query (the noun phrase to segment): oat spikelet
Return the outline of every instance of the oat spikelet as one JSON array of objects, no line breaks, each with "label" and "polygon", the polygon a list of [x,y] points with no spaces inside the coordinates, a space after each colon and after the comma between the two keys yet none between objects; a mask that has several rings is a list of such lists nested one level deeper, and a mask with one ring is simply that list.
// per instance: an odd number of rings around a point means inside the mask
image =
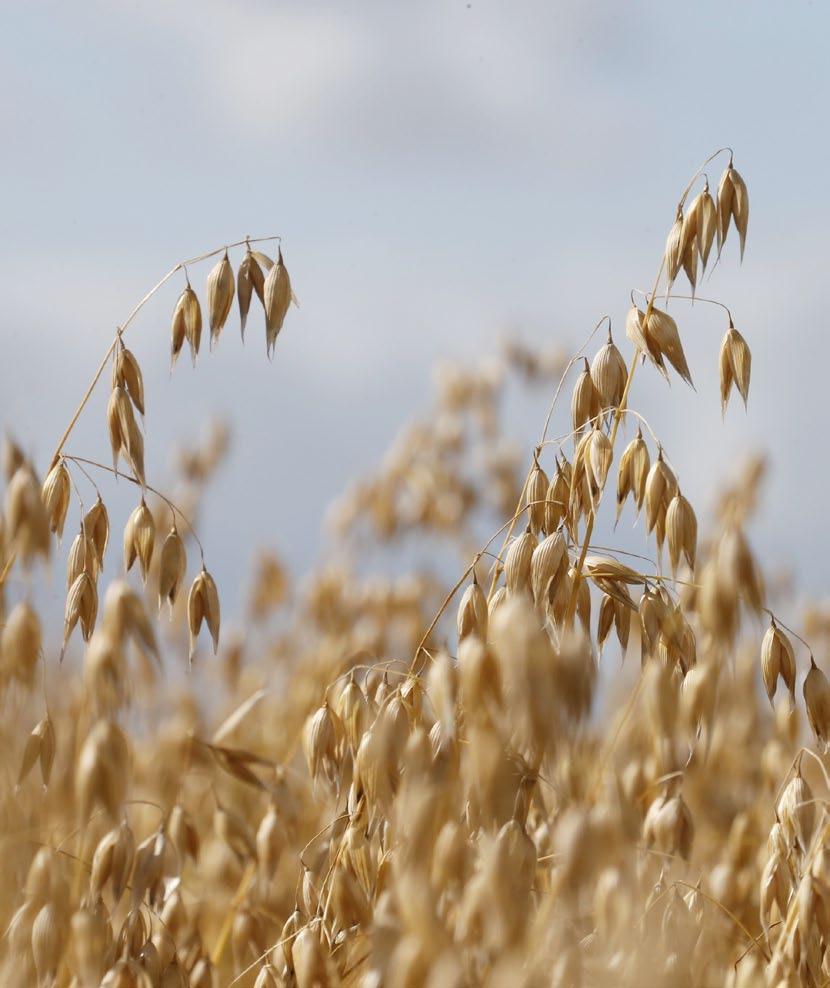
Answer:
[{"label": "oat spikelet", "polygon": [[600,394],[594,384],[587,359],[585,357],[583,369],[575,385],[572,396],[571,411],[572,424],[575,440],[579,439],[586,424],[592,421],[599,413],[602,407]]},{"label": "oat spikelet", "polygon": [[143,417],[145,410],[143,376],[139,365],[134,355],[119,340],[119,345],[113,362],[112,375],[112,387],[120,386],[125,389],[137,410]]},{"label": "oat spikelet", "polygon": [[191,663],[195,652],[196,639],[203,621],[207,624],[213,643],[215,653],[218,648],[220,625],[220,604],[218,592],[214,580],[208,571],[203,567],[191,586],[188,598],[188,622],[190,637],[190,651],[189,658]]},{"label": "oat spikelet", "polygon": [[87,534],[83,524],[73,542],[68,556],[67,567],[67,587],[68,589],[82,572],[87,572],[95,580],[98,575],[100,567],[96,547],[93,541]]},{"label": "oat spikelet", "polygon": [[679,491],[670,502],[666,512],[666,533],[672,570],[675,574],[682,558],[684,558],[693,572],[695,565],[697,538],[697,521],[695,513],[690,503]]},{"label": "oat spikelet", "polygon": [[176,361],[185,341],[189,344],[192,360],[194,364],[199,350],[202,330],[202,318],[201,309],[198,298],[188,282],[179,297],[173,312],[172,323],[171,369]]},{"label": "oat spikelet", "polygon": [[632,305],[626,318],[626,334],[629,339],[640,352],[651,360],[663,376],[668,379],[666,368],[661,351],[651,334],[650,326],[645,320],[645,313],[637,307]]},{"label": "oat spikelet", "polygon": [[34,471],[28,462],[23,462],[15,471],[7,487],[4,508],[6,535],[13,550],[28,564],[37,554],[48,558],[51,546],[49,518],[43,502],[40,485]]},{"label": "oat spikelet", "polygon": [[658,452],[658,458],[651,467],[646,480],[644,500],[648,533],[655,531],[658,548],[662,548],[665,535],[665,526],[666,514],[669,505],[677,493],[678,487],[674,473],[664,461],[662,447]]},{"label": "oat spikelet", "polygon": [[264,289],[264,301],[266,325],[266,337],[267,351],[269,358],[273,355],[277,337],[281,329],[289,307],[294,298],[289,275],[283,261],[281,247],[278,251],[277,263],[273,265],[265,280]]},{"label": "oat spikelet", "polygon": [[600,427],[598,418],[589,435],[584,455],[585,463],[596,501],[604,486],[613,458],[613,452],[609,438]]},{"label": "oat spikelet", "polygon": [[120,386],[116,386],[111,393],[107,411],[108,428],[113,459],[113,468],[117,469],[119,456],[123,455],[143,488],[145,483],[144,466],[144,449],[143,438],[134,417],[132,404],[126,391]]},{"label": "oat spikelet", "polygon": [[532,555],[538,544],[537,540],[528,527],[524,533],[513,540],[506,554],[504,570],[507,589],[511,592],[517,592],[530,589],[530,582]]},{"label": "oat spikelet", "polygon": [[211,347],[214,346],[229,315],[234,298],[235,282],[232,268],[226,251],[224,257],[212,269],[207,280],[207,292],[211,342]]},{"label": "oat spikelet", "polygon": [[601,405],[604,409],[616,408],[620,405],[625,388],[628,373],[626,365],[621,353],[614,343],[609,325],[607,342],[596,354],[590,368],[591,378],[600,397]]},{"label": "oat spikelet", "polygon": [[153,516],[142,497],[140,503],[131,514],[125,527],[124,536],[124,560],[125,568],[128,572],[138,558],[142,581],[146,582],[147,576],[154,551],[156,530]]},{"label": "oat spikelet", "polygon": [[109,538],[109,519],[106,507],[99,494],[95,503],[85,515],[82,524],[82,529],[86,535],[93,543],[98,561],[99,567],[103,566],[103,561]]},{"label": "oat spikelet", "polygon": [[165,599],[168,601],[172,617],[172,610],[186,572],[186,552],[184,544],[174,523],[162,546],[159,567],[159,609]]},{"label": "oat spikelet", "polygon": [[701,193],[696,196],[689,208],[689,215],[694,215],[694,230],[697,248],[699,253],[702,269],[706,268],[716,234],[718,223],[716,206],[710,192],[709,185],[707,180]]},{"label": "oat spikelet", "polygon": [[237,277],[237,294],[240,316],[240,326],[242,339],[244,339],[246,324],[253,292],[255,291],[260,303],[264,305],[264,292],[265,276],[259,263],[253,252],[249,248],[239,267]]},{"label": "oat spikelet", "polygon": [[735,328],[730,317],[730,324],[721,346],[719,361],[720,377],[720,389],[722,408],[722,413],[725,414],[733,384],[737,387],[746,407],[750,382],[751,364],[751,352],[744,338]]},{"label": "oat spikelet", "polygon": [[22,759],[21,767],[16,784],[21,785],[33,767],[36,761],[39,761],[43,786],[48,788],[56,749],[56,743],[54,727],[51,719],[48,714],[34,728],[27,740]]},{"label": "oat spikelet", "polygon": [[472,583],[467,587],[460,601],[457,616],[457,632],[459,642],[469,635],[475,635],[483,642],[487,641],[488,610],[486,596],[479,585],[474,570]]},{"label": "oat spikelet", "polygon": [[733,221],[739,235],[741,260],[744,253],[749,214],[749,202],[746,184],[730,160],[729,164],[723,174],[719,183],[717,207],[717,222],[718,254],[722,250],[727,234],[730,222]]},{"label": "oat spikelet", "polygon": [[630,493],[634,498],[638,512],[642,507],[646,489],[646,482],[651,465],[648,449],[642,435],[642,430],[638,427],[637,435],[628,445],[621,456],[618,474],[617,493],[617,519],[618,521],[625,502]]},{"label": "oat spikelet", "polygon": [[50,531],[58,536],[59,540],[62,536],[69,505],[71,492],[71,485],[70,476],[64,460],[60,459],[50,470],[42,486],[41,494],[49,521]]},{"label": "oat spikelet", "polygon": [[545,530],[546,516],[546,506],[545,501],[549,484],[548,477],[534,456],[534,463],[527,486],[525,498],[525,503],[531,530],[537,536]]},{"label": "oat spikelet", "polygon": [[772,618],[771,623],[764,636],[761,648],[761,662],[762,676],[766,692],[771,704],[776,690],[779,676],[794,700],[796,669],[794,650],[789,638]]},{"label": "oat spikelet", "polygon": [[668,283],[668,291],[670,292],[681,266],[682,258],[682,246],[684,222],[682,206],[678,205],[676,213],[676,218],[667,238],[664,254],[665,267]]},{"label": "oat spikelet", "polygon": [[10,612],[0,632],[0,654],[3,678],[8,675],[24,683],[31,683],[41,650],[43,637],[40,619],[29,601],[21,601]]},{"label": "oat spikelet", "polygon": [[809,722],[821,750],[826,753],[830,744],[830,685],[823,671],[817,665],[811,655],[811,666],[803,685],[803,694]]},{"label": "oat spikelet", "polygon": [[531,562],[531,587],[534,599],[539,607],[543,606],[547,599],[551,584],[561,572],[562,567],[567,561],[567,545],[562,531],[558,530],[545,538],[532,553]]},{"label": "oat spikelet", "polygon": [[802,775],[799,759],[795,772],[785,787],[778,802],[776,811],[788,848],[798,847],[802,854],[806,854],[812,839],[816,815],[816,807],[812,789]]},{"label": "oat spikelet", "polygon": [[555,473],[549,484],[548,490],[545,496],[546,500],[545,509],[545,531],[554,532],[559,526],[565,515],[570,498],[570,471],[562,466],[557,456]]},{"label": "oat spikelet", "polygon": [[666,357],[677,372],[685,382],[694,387],[681,342],[677,325],[674,319],[666,312],[652,307],[647,324],[647,337],[659,351],[662,356]]},{"label": "oat spikelet", "polygon": [[70,588],[67,597],[65,610],[64,637],[61,655],[61,660],[69,639],[76,625],[80,622],[83,640],[88,642],[93,632],[97,615],[98,599],[96,583],[87,572],[83,572],[76,579]]}]

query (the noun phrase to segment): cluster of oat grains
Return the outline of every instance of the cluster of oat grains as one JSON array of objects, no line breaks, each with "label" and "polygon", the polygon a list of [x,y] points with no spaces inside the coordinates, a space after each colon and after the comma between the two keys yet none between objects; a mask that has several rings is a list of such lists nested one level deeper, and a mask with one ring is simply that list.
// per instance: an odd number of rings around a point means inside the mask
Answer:
[{"label": "cluster of oat grains", "polygon": [[[805,622],[813,649],[782,620],[787,599],[757,561],[748,537],[764,468],[754,460],[721,496],[715,517],[702,525],[679,481],[683,450],[669,451],[631,398],[637,369],[693,383],[683,344],[683,310],[694,303],[702,272],[736,240],[744,256],[749,193],[730,156],[714,197],[702,169],[698,170],[679,200],[654,288],[627,312],[623,354],[605,316],[570,362],[510,342],[495,359],[440,370],[430,413],[403,431],[377,471],[348,490],[334,509],[336,551],[298,588],[272,554],[259,556],[244,629],[219,644],[220,600],[192,522],[203,490],[228,444],[221,429],[179,458],[182,492],[173,500],[147,484],[144,450],[145,387],[139,363],[122,339],[143,301],[120,329],[92,385],[112,362],[108,424],[112,466],[64,451],[85,396],[41,484],[33,463],[10,442],[0,544],[3,585],[11,601],[0,635],[1,734],[8,756],[0,793],[0,859],[9,878],[0,892],[0,979],[4,985],[141,988],[407,986],[820,986],[830,978],[830,887],[825,750],[830,740],[830,614],[815,607]],[[187,269],[218,256],[207,278],[206,319],[214,347],[237,299],[243,337],[255,295],[263,310],[269,357],[294,295],[280,249],[275,261],[247,242],[235,276],[228,248],[176,266],[148,296],[181,270],[186,279],[172,315],[172,363],[187,344],[194,362],[201,350],[202,310]],[[63,665],[58,664],[30,589],[37,564],[54,552],[78,501],[78,529],[68,550]],[[525,477],[502,427],[507,384],[549,386],[562,373]],[[110,543],[110,515],[92,476],[102,472],[132,483],[138,499],[123,528],[123,573],[98,594]],[[723,411],[734,388],[748,400],[751,353],[725,305],[728,322],[718,361]],[[412,543],[459,554],[465,569],[448,593],[439,570],[409,569],[400,548]],[[219,656],[203,658],[181,687],[160,679],[161,656],[179,650],[193,656],[203,624]],[[643,555],[620,552],[594,538],[609,514],[643,520]],[[366,573],[385,547],[399,558],[395,578]],[[567,383],[574,385],[564,435],[550,436]],[[482,546],[481,525],[495,514],[502,524]],[[802,709],[819,752],[801,745]],[[78,627],[84,640],[82,675],[73,666]],[[592,356],[586,352],[607,321],[607,338]],[[692,295],[674,292],[683,271]],[[187,578],[194,549],[202,565]]]}]

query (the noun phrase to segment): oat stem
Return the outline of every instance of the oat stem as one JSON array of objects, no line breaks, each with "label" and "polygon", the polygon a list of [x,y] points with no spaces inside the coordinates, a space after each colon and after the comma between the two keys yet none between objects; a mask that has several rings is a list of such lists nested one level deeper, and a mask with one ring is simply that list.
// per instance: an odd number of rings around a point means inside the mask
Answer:
[{"label": "oat stem", "polygon": [[[143,488],[154,494],[167,504],[174,516],[178,515],[188,528],[198,546],[203,567],[205,562],[203,546],[192,524],[184,512],[173,501],[160,491],[148,484],[144,484]],[[95,468],[103,470],[138,486],[142,486],[137,478],[101,463],[87,458],[61,453],[62,458],[77,464],[86,464]]]},{"label": "oat stem", "polygon": [[187,265],[194,264],[225,252],[232,247],[243,246],[247,243],[255,243],[282,239],[276,235],[253,239],[248,238],[213,250],[177,263],[152,287],[132,309],[124,323],[118,327],[115,335],[77,408],[59,441],[52,458],[52,464],[56,461],[88,401],[112,354],[125,331],[144,306],[168,280],[181,270],[185,269]]}]

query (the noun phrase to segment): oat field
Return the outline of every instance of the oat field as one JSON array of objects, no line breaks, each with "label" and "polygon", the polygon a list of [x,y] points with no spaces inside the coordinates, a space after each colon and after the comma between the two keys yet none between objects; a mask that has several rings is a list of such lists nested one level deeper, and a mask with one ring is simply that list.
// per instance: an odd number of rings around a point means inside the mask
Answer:
[{"label": "oat field", "polygon": [[[683,188],[663,246],[656,243],[652,290],[597,302],[608,308],[574,353],[509,344],[496,355],[443,368],[429,412],[406,428],[372,475],[358,478],[333,506],[328,522],[340,551],[297,588],[279,558],[262,549],[254,573],[241,631],[226,634],[210,533],[196,519],[229,440],[221,427],[183,453],[165,484],[145,471],[145,443],[166,445],[165,424],[151,417],[154,390],[175,384],[180,361],[199,367],[221,335],[240,330],[246,344],[280,361],[279,334],[291,332],[295,299],[280,237],[238,241],[176,264],[126,315],[60,437],[33,436],[20,421],[6,438],[0,525],[0,984],[9,988],[818,986],[830,984],[830,618],[822,612],[781,612],[747,534],[765,465],[754,458],[724,482],[711,517],[700,517],[678,484],[685,450],[662,447],[660,420],[638,412],[637,379],[665,378],[665,403],[677,388],[695,387],[683,346],[684,315],[693,304],[711,318],[711,363],[694,374],[717,376],[724,415],[750,415],[752,328],[727,306],[747,242],[749,190],[729,148],[711,154]],[[169,295],[171,382],[146,381],[129,345],[148,299]],[[502,396],[508,383],[539,396],[539,432],[526,436],[520,463],[509,454],[502,415]],[[393,573],[373,570],[373,552],[406,539],[440,542],[460,561],[455,572],[409,565],[404,554]],[[72,438],[93,391],[109,393],[98,449],[77,448]],[[615,548],[616,522],[637,520],[638,554]],[[134,491],[134,509],[123,518],[108,509],[108,491]],[[500,523],[483,541],[481,516]],[[49,460],[27,451],[56,443]]]}]

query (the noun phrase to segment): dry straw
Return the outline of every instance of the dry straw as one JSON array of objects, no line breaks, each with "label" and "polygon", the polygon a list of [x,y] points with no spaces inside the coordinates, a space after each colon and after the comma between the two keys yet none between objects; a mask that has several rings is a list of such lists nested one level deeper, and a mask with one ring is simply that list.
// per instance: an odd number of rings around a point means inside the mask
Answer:
[{"label": "dry straw", "polygon": [[[684,347],[686,306],[693,301],[716,242],[719,276],[732,253],[744,254],[749,214],[746,184],[726,148],[707,158],[667,217],[667,235],[655,286],[630,308],[620,351],[602,317],[572,359],[513,342],[495,359],[439,370],[430,412],[403,432],[376,472],[351,486],[333,509],[336,548],[304,583],[294,587],[278,557],[261,553],[253,577],[244,627],[223,629],[219,590],[193,525],[208,484],[227,451],[227,432],[218,429],[179,455],[174,500],[147,482],[144,442],[156,436],[151,382],[123,338],[145,304],[173,278],[171,361],[187,346],[195,363],[201,341],[203,310],[213,345],[231,319],[235,300],[243,337],[260,318],[270,358],[294,297],[282,253],[248,239],[176,265],[138,304],[120,327],[40,479],[41,472],[14,441],[7,442],[0,552],[0,693],[4,702],[5,788],[0,787],[0,984],[171,987],[824,985],[830,975],[830,785],[823,760],[801,742],[808,731],[822,753],[830,742],[830,615],[819,606],[807,617],[815,652],[778,615],[788,605],[779,583],[764,572],[749,538],[763,470],[756,461],[723,491],[715,514],[698,521],[698,508],[678,481],[684,450],[667,451],[633,401],[636,370],[693,383]],[[525,471],[511,452],[501,413],[508,386],[550,387],[553,395],[538,441],[526,451]],[[106,413],[112,466],[67,452],[67,442],[108,364],[110,395]],[[65,530],[69,542],[62,667],[55,661],[54,615],[39,613],[59,591],[31,592]],[[734,387],[746,403],[750,383],[749,345],[730,320],[720,349],[719,388],[724,413]],[[461,553],[463,572],[449,591],[437,576],[407,568],[405,541],[417,541],[420,561],[436,543]],[[137,499],[127,517],[110,517],[102,482],[128,481]],[[601,543],[613,541],[613,521],[642,519],[640,556]],[[124,567],[112,567],[110,524],[123,526]],[[709,369],[694,368],[694,380],[713,380],[722,325],[711,337]],[[371,574],[385,546],[395,555],[397,576]],[[173,671],[177,655],[200,656],[183,684]],[[728,153],[715,196],[703,170]],[[200,300],[189,276],[208,261],[207,290]],[[483,518],[505,519],[483,546],[476,546]],[[569,410],[558,408],[562,391],[573,387]]]}]

